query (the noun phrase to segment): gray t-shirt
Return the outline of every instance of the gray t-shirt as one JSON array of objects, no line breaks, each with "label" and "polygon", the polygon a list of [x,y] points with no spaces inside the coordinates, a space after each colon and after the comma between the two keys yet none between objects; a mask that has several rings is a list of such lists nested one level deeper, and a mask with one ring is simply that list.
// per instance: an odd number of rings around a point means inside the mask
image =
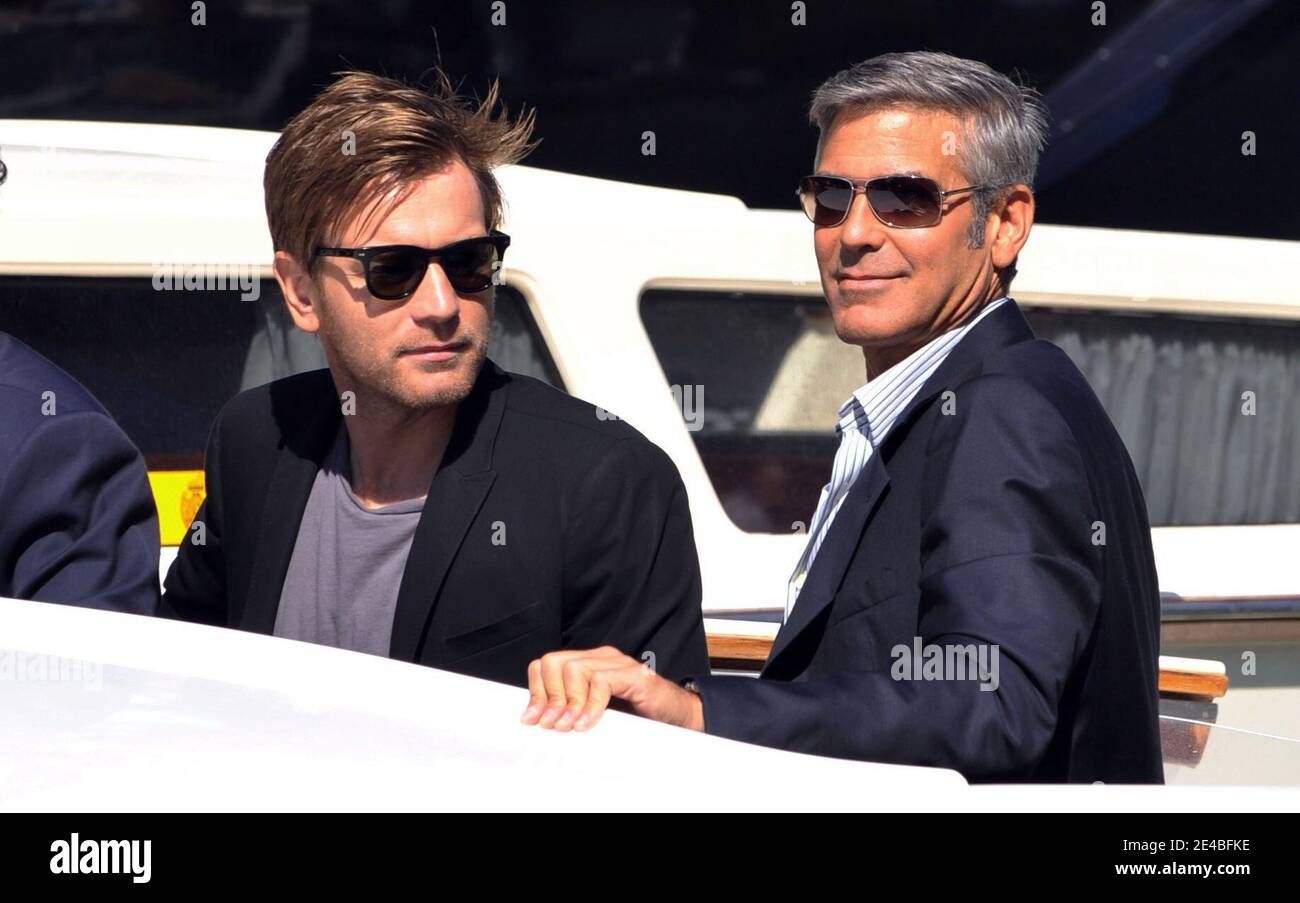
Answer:
[{"label": "gray t-shirt", "polygon": [[299,527],[295,546],[283,585],[274,630],[276,636],[388,656],[397,594],[425,499],[411,499],[373,510],[366,509],[351,490],[349,446],[346,427],[340,427],[339,435],[316,476]]}]

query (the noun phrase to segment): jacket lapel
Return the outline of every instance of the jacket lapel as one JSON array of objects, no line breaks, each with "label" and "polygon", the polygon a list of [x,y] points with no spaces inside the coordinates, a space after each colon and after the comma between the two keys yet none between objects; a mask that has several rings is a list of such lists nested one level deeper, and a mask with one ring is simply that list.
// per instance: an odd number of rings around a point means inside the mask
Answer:
[{"label": "jacket lapel", "polygon": [[390,658],[413,662],[420,660],[426,635],[444,579],[486,497],[497,475],[492,468],[492,453],[506,405],[508,378],[490,361],[485,361],[474,387],[457,412],[456,422],[444,458],[433,478],[412,543],[397,599],[390,645]]},{"label": "jacket lapel", "polygon": [[332,378],[326,370],[320,371],[322,384],[308,393],[308,397],[278,398],[276,388],[272,388],[272,402],[281,433],[274,469],[266,493],[244,606],[236,620],[237,626],[245,630],[267,634],[273,633],[282,589],[302,518],[315,477],[338,432],[342,414]]},{"label": "jacket lapel", "polygon": [[1036,336],[1013,299],[990,313],[958,342],[897,419],[881,450],[887,459],[892,449],[906,434],[911,419],[937,396],[948,390],[956,391],[959,386],[981,372],[986,358],[1001,349],[1021,342],[1033,340]]},{"label": "jacket lapel", "polygon": [[778,633],[764,669],[764,674],[800,633],[810,625],[832,600],[855,553],[867,523],[889,481],[885,461],[907,431],[911,420],[945,390],[956,387],[979,372],[985,357],[1001,348],[1034,338],[1034,334],[1014,301],[1009,301],[990,313],[955,345],[943,362],[899,416],[882,446],[876,449],[844,500],[819,551],[789,618]]},{"label": "jacket lapel", "polygon": [[857,548],[860,537],[870,515],[889,483],[889,478],[880,454],[877,450],[871,456],[844,499],[819,550],[788,620],[778,633],[768,659],[769,667],[779,655],[822,611],[831,601]]}]

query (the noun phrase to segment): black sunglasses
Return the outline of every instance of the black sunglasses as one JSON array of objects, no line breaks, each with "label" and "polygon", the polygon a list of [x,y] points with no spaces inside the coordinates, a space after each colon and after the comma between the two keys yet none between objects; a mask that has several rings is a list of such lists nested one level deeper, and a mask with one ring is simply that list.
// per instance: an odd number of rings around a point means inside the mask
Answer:
[{"label": "black sunglasses", "polygon": [[493,284],[494,276],[511,241],[508,235],[494,230],[491,234],[462,240],[439,248],[431,249],[408,245],[386,245],[351,249],[347,248],[321,247],[316,249],[315,256],[347,257],[363,261],[367,289],[376,298],[393,301],[405,299],[414,293],[424,278],[430,262],[436,259],[456,292],[468,294],[484,291]]},{"label": "black sunglasses", "polygon": [[992,188],[997,186],[970,186],[944,191],[934,179],[919,176],[895,175],[866,179],[853,179],[838,176],[810,175],[802,179],[796,193],[809,220],[818,226],[837,226],[845,221],[856,193],[865,193],[872,212],[881,223],[896,228],[919,228],[937,225],[941,220],[947,198],[953,195]]}]

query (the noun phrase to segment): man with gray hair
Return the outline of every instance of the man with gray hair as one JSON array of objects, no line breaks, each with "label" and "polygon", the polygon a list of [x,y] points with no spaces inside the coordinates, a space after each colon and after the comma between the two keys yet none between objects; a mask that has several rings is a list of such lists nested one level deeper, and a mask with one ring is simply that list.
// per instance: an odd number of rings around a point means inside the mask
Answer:
[{"label": "man with gray hair", "polygon": [[973,781],[1161,782],[1157,714],[1159,598],[1145,503],[1129,456],[1094,392],[1061,349],[1036,338],[1007,290],[1034,221],[1033,179],[1048,126],[1037,94],[978,62],[927,52],[880,55],[833,76],[814,95],[810,117],[820,131],[814,170],[798,187],[838,338],[863,349],[866,381],[840,408],[838,453],[788,589],[785,618],[760,679],[700,675],[678,687],[612,650],[551,653],[531,665],[528,722],[565,730],[590,728],[613,696],[644,716],[739,740],[827,756],[954,768]]}]

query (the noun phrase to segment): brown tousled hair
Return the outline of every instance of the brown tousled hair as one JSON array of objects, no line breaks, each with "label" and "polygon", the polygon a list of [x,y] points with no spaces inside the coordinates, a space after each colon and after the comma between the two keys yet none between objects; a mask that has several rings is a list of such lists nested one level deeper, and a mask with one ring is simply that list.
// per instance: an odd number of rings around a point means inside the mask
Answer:
[{"label": "brown tousled hair", "polygon": [[536,145],[532,138],[536,112],[530,111],[512,121],[499,97],[499,83],[493,82],[481,104],[462,98],[442,69],[435,69],[433,84],[428,90],[365,72],[344,72],[288,123],[268,155],[264,176],[265,205],[274,249],[287,252],[310,271],[315,269],[314,249],[329,240],[351,212],[364,209],[390,192],[459,160],[469,168],[477,182],[485,210],[488,230],[496,229],[505,214],[500,187],[492,171],[499,166],[520,162]]}]

